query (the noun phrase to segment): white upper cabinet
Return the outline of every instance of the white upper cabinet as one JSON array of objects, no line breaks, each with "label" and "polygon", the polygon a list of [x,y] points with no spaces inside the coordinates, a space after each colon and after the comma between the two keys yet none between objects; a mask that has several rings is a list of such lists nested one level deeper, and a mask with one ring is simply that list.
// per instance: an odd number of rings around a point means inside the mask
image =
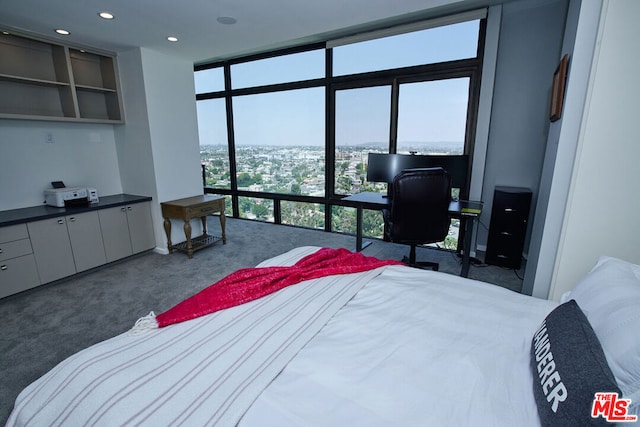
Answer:
[{"label": "white upper cabinet", "polygon": [[121,98],[119,92],[117,65],[115,56],[65,46],[50,42],[32,39],[13,34],[7,31],[0,31],[0,118],[42,120],[73,121],[103,123],[123,123]]}]

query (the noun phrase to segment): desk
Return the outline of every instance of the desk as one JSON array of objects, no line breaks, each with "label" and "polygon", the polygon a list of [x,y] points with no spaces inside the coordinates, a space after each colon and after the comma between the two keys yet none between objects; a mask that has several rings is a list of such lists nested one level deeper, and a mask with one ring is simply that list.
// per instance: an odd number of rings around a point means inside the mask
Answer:
[{"label": "desk", "polygon": [[[463,223],[464,228],[463,255],[463,261],[460,275],[467,278],[470,265],[470,255],[471,241],[474,223],[480,215],[483,203],[479,201],[451,200],[449,207],[449,213],[452,217],[460,219]],[[380,193],[370,192],[363,192],[342,198],[342,201],[352,203],[357,209],[356,242],[356,250],[361,251],[372,242],[366,242],[363,246],[362,237],[362,212],[365,208],[377,210],[387,209],[391,207],[391,199]]]},{"label": "desk", "polygon": [[[225,228],[226,218],[224,213],[225,205],[225,198],[221,196],[202,195],[171,201],[161,203],[162,215],[164,219],[164,227],[167,238],[169,254],[174,250],[186,252],[191,259],[194,252],[209,246],[217,241],[222,240],[224,245],[226,242],[226,235]],[[170,219],[182,219],[184,223],[185,242],[173,245],[171,241],[171,223]],[[207,234],[206,223],[206,218],[208,215],[219,212],[220,223],[222,236],[220,237],[211,236]],[[203,234],[193,239],[191,237],[191,231],[190,220],[194,218],[201,218],[203,229]]]}]

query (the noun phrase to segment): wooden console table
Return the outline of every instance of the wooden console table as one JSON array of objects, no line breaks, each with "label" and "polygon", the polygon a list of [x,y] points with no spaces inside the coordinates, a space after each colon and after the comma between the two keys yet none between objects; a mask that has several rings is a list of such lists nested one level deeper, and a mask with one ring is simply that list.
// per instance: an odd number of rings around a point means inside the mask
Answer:
[{"label": "wooden console table", "polygon": [[[192,258],[194,252],[209,246],[217,241],[222,240],[224,245],[226,242],[226,237],[225,226],[226,220],[224,212],[225,208],[225,198],[221,196],[205,195],[201,195],[192,197],[171,201],[161,203],[162,215],[164,219],[164,228],[166,233],[169,253],[175,250],[186,252],[189,258]],[[175,245],[171,243],[171,223],[170,219],[182,219],[184,222],[184,230],[186,241]],[[206,217],[214,213],[219,213],[222,236],[218,237],[207,234],[206,221]],[[203,229],[203,234],[192,239],[190,221],[194,218],[201,218]]]}]

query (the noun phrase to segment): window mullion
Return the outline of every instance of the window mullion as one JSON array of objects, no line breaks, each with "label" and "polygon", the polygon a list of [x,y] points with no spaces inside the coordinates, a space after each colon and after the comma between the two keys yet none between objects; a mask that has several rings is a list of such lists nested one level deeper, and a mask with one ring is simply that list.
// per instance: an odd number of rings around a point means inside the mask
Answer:
[{"label": "window mullion", "polygon": [[240,212],[237,191],[237,171],[235,149],[235,133],[234,133],[232,97],[230,94],[231,85],[230,64],[226,63],[224,66],[225,90],[226,93],[225,98],[226,112],[229,160],[230,183],[232,194],[237,194],[232,196],[232,213],[233,217],[240,217]]},{"label": "window mullion", "polygon": [[[325,197],[330,199],[335,193],[335,184],[334,180],[335,168],[335,91],[330,82],[331,82],[333,63],[333,49],[326,49],[325,61]],[[332,221],[331,208],[329,204],[325,204],[325,231],[332,231]]]},{"label": "window mullion", "polygon": [[389,153],[396,153],[397,147],[398,116],[399,94],[399,87],[398,80],[394,78],[391,87],[391,94],[390,123]]}]

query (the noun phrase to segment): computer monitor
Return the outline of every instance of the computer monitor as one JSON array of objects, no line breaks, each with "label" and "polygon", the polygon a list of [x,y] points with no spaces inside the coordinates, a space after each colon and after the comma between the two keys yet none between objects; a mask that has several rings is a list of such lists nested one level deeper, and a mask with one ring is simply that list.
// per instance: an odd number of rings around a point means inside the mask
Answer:
[{"label": "computer monitor", "polygon": [[366,174],[367,181],[372,182],[391,183],[393,179],[400,171],[399,166],[400,160],[396,155],[379,153],[369,153],[368,155],[367,176]]},{"label": "computer monitor", "polygon": [[441,167],[448,172],[452,179],[452,188],[465,188],[467,184],[468,162],[468,155],[408,155],[400,154],[368,153],[367,181],[372,182],[378,182],[391,183],[396,175],[406,169],[434,167]]}]

